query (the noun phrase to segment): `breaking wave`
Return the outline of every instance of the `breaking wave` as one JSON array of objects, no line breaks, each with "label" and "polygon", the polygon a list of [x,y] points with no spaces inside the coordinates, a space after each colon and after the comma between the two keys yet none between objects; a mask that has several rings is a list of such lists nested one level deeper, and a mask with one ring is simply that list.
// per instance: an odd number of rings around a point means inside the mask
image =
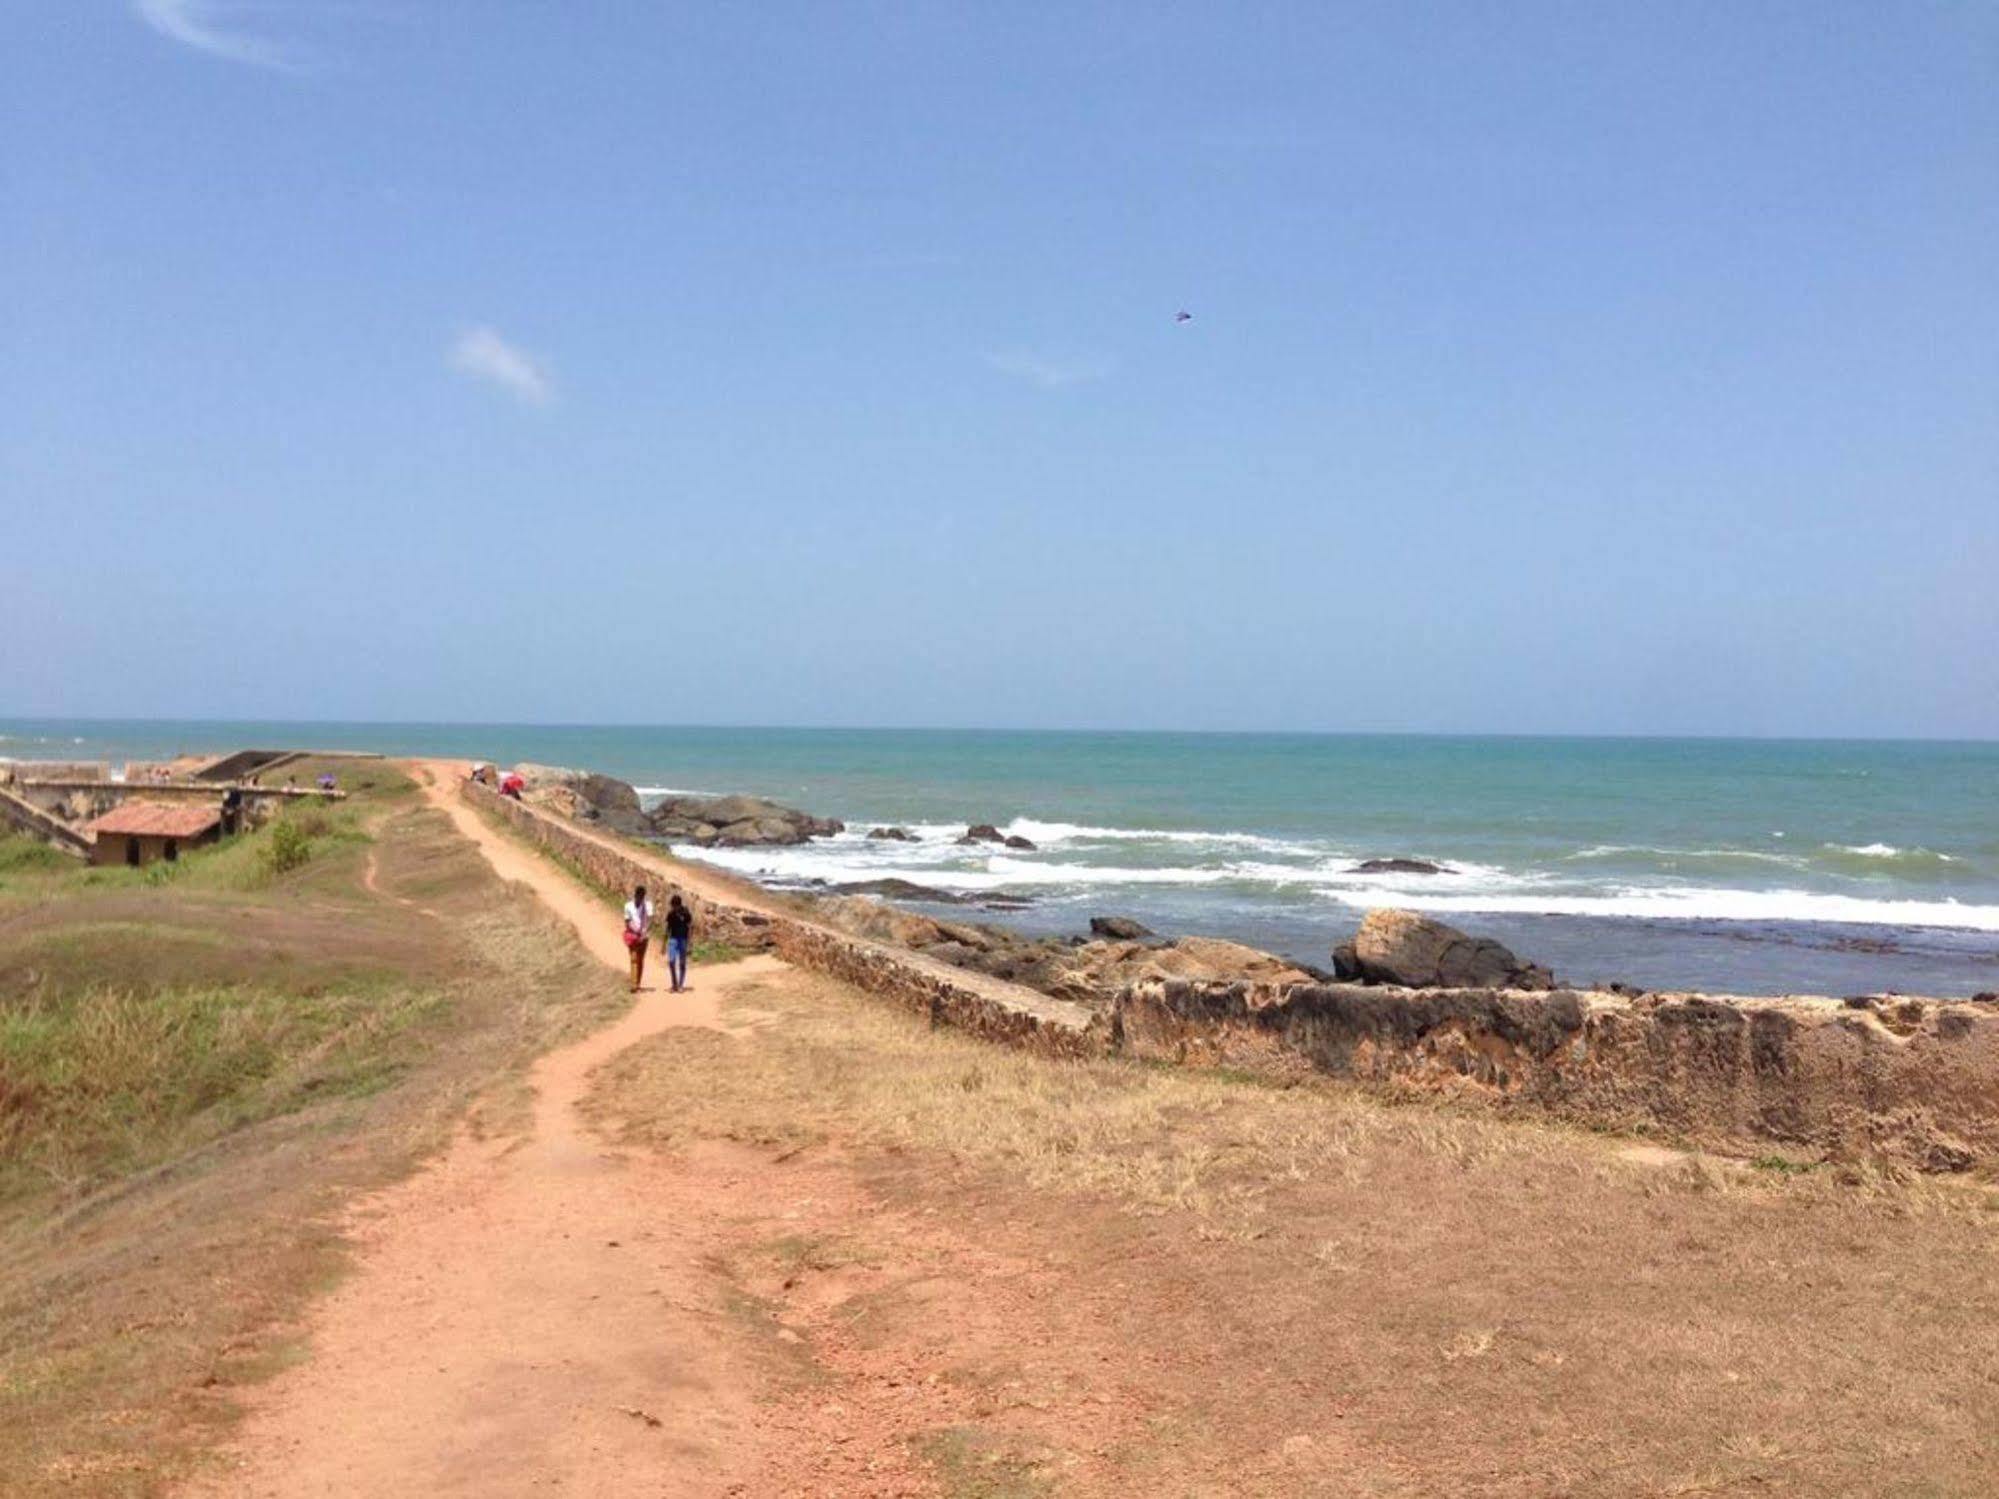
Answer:
[{"label": "breaking wave", "polygon": [[1682,882],[1593,884],[1567,876],[1458,861],[1443,875],[1357,874],[1349,854],[1305,858],[1199,857],[1193,836],[1164,842],[1191,855],[1154,864],[1077,858],[1091,834],[1077,832],[1065,851],[1059,828],[1077,825],[1016,822],[1009,827],[1033,826],[1046,840],[1035,853],[956,844],[960,826],[926,827],[926,842],[874,842],[857,832],[790,848],[680,849],[685,854],[751,877],[786,885],[836,884],[894,877],[953,893],[980,894],[1006,891],[1047,896],[1152,888],[1213,889],[1220,896],[1328,903],[1357,910],[1389,905],[1439,913],[1621,917],[1638,919],[1829,923],[1999,931],[1999,905],[1949,899],[1904,898],[1792,888],[1760,889]]},{"label": "breaking wave", "polygon": [[[1539,895],[1398,893],[1394,903],[1423,911],[1442,912],[1623,917],[1651,919],[1800,922],[1964,929],[1999,933],[1999,905],[1964,904],[1949,899],[1933,901],[1880,899],[1797,890],[1761,891],[1705,887],[1647,889],[1625,888],[1598,894],[1567,893]],[[1372,903],[1343,892],[1327,891],[1325,895],[1345,905],[1363,907]]]}]

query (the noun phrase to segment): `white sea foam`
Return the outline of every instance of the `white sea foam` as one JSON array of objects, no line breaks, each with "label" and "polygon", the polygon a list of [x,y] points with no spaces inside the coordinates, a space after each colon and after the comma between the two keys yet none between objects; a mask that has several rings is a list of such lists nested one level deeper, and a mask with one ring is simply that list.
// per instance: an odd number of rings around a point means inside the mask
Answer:
[{"label": "white sea foam", "polygon": [[874,840],[853,833],[790,848],[680,849],[682,853],[750,876],[790,883],[843,883],[895,876],[952,892],[974,894],[1003,890],[1058,892],[1125,887],[1257,886],[1274,894],[1284,890],[1358,909],[1392,905],[1440,913],[1530,914],[1783,922],[1818,922],[1999,931],[1999,906],[1944,900],[1882,899],[1795,889],[1757,890],[1694,885],[1646,886],[1625,884],[1593,890],[1549,874],[1477,865],[1455,865],[1452,873],[1426,876],[1356,874],[1339,858],[1305,863],[1235,860],[1147,867],[1067,861],[1014,852],[989,852],[944,842],[929,846]]},{"label": "white sea foam", "polygon": [[1359,892],[1327,890],[1322,895],[1356,909],[1388,904],[1435,912],[1634,917],[1640,918],[1832,923],[1966,929],[1999,933],[1999,906],[1962,904],[1955,901],[1880,900],[1796,890],[1758,891],[1702,887],[1645,888],[1623,887],[1600,894],[1437,894],[1407,890],[1397,892],[1392,901]]},{"label": "white sea foam", "polygon": [[[741,874],[793,882],[816,880],[834,884],[892,877],[963,893],[1032,887],[1076,887],[1100,885],[1212,885],[1240,878],[1229,866],[1142,868],[1058,863],[994,854],[967,857],[967,850],[947,845],[937,856],[939,862],[910,857],[910,845],[888,844],[881,856],[847,841],[830,841],[787,848],[676,848],[676,854],[713,863]],[[956,864],[940,861],[955,854]]]},{"label": "white sea foam", "polygon": [[1316,857],[1326,852],[1325,846],[1240,831],[1204,831],[1106,827],[1020,817],[1006,824],[1002,832],[1026,838],[1040,847],[1055,847],[1074,842],[1105,842],[1126,841],[1161,842],[1221,848],[1234,847],[1264,852]]},{"label": "white sea foam", "polygon": [[1736,860],[1771,863],[1791,867],[1803,867],[1807,861],[1799,856],[1769,853],[1755,850],[1721,848],[1705,849],[1683,849],[1659,846],[1607,844],[1589,847],[1564,856],[1566,862],[1615,858],[1626,855],[1644,855],[1664,859],[1691,860]]},{"label": "white sea foam", "polygon": [[1920,847],[1904,848],[1879,842],[1860,845],[1825,844],[1826,849],[1862,857],[1884,860],[1959,862],[1956,857]]}]

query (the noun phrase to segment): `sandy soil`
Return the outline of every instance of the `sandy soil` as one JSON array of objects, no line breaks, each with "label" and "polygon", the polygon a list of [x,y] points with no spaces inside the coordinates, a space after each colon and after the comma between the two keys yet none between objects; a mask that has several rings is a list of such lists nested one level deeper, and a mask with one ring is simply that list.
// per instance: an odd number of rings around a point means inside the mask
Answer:
[{"label": "sandy soil", "polygon": [[[949,1473],[964,1462],[990,1471],[995,1457],[911,1440],[982,1411],[991,1397],[944,1377],[1010,1349],[1040,1288],[1019,1283],[1026,1263],[980,1246],[924,1212],[891,1223],[851,1167],[836,1158],[799,1163],[768,1151],[711,1142],[675,1158],[611,1147],[585,1125],[577,1109],[595,1069],[644,1038],[674,1027],[721,1030],[717,1007],[732,992],[801,980],[775,959],[697,968],[689,992],[672,996],[652,980],[622,1020],[535,1064],[532,1126],[524,1139],[458,1138],[447,1153],[409,1180],[358,1205],[349,1220],[358,1269],[319,1304],[309,1326],[310,1357],[253,1394],[240,1432],[193,1494],[300,1496],[419,1494],[918,1495],[958,1490]],[[504,878],[529,885],[621,982],[626,958],[615,920],[587,890],[486,825],[435,772],[426,793]],[[858,1338],[841,1310],[857,1291],[887,1288],[922,1314],[894,1334]],[[1101,1398],[1079,1415],[1075,1430],[1098,1447],[1122,1421]],[[876,1251],[854,1264],[831,1251],[862,1227]],[[1069,1328],[1072,1357],[1094,1366],[1112,1355]],[[992,1293],[974,1300],[961,1289],[984,1280]]]},{"label": "sandy soil", "polygon": [[[714,1494],[746,1460],[750,1394],[730,1355],[725,1326],[685,1299],[712,1247],[684,1175],[607,1148],[582,1130],[574,1110],[592,1068],[637,1040],[672,1025],[713,1026],[717,1000],[729,986],[756,978],[771,965],[755,960],[705,971],[693,991],[676,997],[650,987],[620,1022],[537,1063],[532,1133],[520,1142],[461,1138],[440,1161],[357,1209],[350,1229],[359,1246],[359,1271],[324,1301],[312,1323],[310,1361],[274,1381],[258,1398],[229,1459],[231,1471],[206,1491],[262,1495],[583,1492]],[[507,879],[529,883],[609,968],[622,974],[626,956],[614,922],[584,891],[489,830],[438,780],[428,793]]]}]

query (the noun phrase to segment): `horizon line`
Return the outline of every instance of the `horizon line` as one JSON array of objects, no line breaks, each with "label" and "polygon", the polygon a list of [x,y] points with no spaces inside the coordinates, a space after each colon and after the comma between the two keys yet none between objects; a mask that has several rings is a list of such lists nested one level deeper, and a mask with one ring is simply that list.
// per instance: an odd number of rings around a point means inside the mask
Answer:
[{"label": "horizon line", "polygon": [[249,717],[82,717],[0,716],[0,724],[147,725],[151,724],[333,726],[374,728],[535,729],[885,733],[1082,734],[1148,736],[1465,739],[1835,743],[1999,745],[1999,736],[1932,734],[1849,734],[1678,732],[1432,730],[1428,729],[1196,728],[1110,728],[1098,726],[1036,726],[945,724],[680,723],[632,721]]}]

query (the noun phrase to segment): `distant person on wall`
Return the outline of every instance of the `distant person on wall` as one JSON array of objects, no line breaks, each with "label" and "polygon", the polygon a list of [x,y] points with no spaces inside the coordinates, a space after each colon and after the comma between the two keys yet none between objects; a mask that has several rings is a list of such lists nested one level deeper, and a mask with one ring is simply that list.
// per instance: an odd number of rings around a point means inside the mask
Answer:
[{"label": "distant person on wall", "polygon": [[629,952],[631,992],[640,992],[653,911],[647,899],[646,887],[638,886],[623,912],[624,922],[623,939]]},{"label": "distant person on wall", "polygon": [[692,914],[677,893],[671,897],[665,919],[666,949],[672,993],[684,991],[691,940]]}]

